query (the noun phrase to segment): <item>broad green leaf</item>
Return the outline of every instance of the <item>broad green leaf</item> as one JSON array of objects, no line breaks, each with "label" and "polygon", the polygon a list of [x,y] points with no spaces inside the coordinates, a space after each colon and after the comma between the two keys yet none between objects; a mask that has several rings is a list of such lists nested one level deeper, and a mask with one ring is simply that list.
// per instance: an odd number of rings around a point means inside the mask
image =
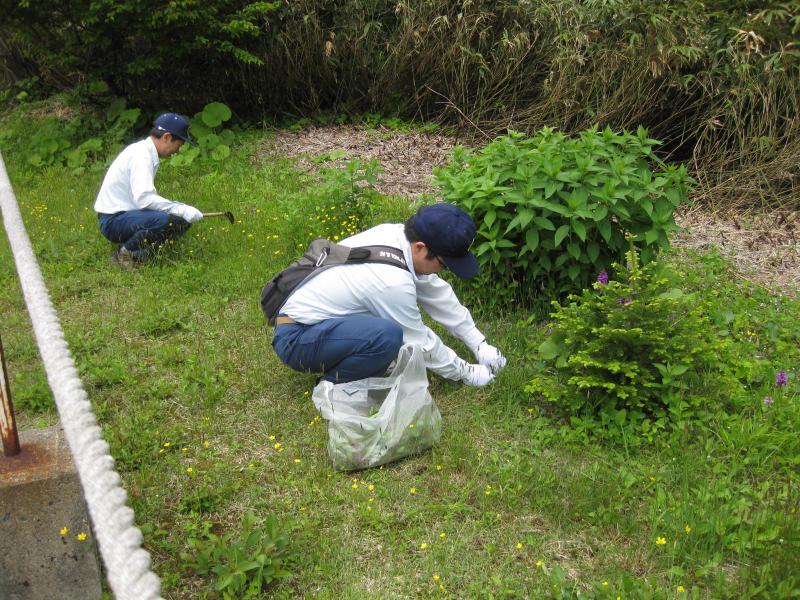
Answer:
[{"label": "broad green leaf", "polygon": [[539,244],[539,232],[534,229],[528,229],[525,234],[526,240],[526,248],[532,252],[535,251]]},{"label": "broad green leaf", "polygon": [[610,243],[612,234],[611,223],[607,220],[602,220],[597,222],[597,227],[606,243]]},{"label": "broad green leaf", "polygon": [[518,215],[520,225],[523,229],[528,226],[531,221],[535,215],[534,211],[526,208],[521,208]]},{"label": "broad green leaf", "polygon": [[225,104],[218,102],[212,102],[205,106],[202,112],[201,117],[206,126],[213,128],[218,126],[223,122],[228,121],[232,115],[230,108]]},{"label": "broad green leaf", "polygon": [[584,241],[586,240],[586,228],[584,224],[579,220],[576,219],[572,221],[572,228],[581,240]]},{"label": "broad green leaf", "polygon": [[216,147],[220,142],[220,138],[216,134],[212,133],[199,138],[198,141],[199,146],[208,151],[209,151]]},{"label": "broad green leaf", "polygon": [[580,273],[580,267],[577,265],[571,265],[567,270],[568,276],[569,276],[571,280],[575,281],[579,275]]},{"label": "broad green leaf", "polygon": [[533,218],[533,221],[542,229],[553,231],[556,229],[553,223],[546,217],[537,216]]},{"label": "broad green leaf", "polygon": [[552,360],[562,352],[563,346],[556,340],[554,336],[551,336],[539,346],[538,351],[542,359],[547,360]]},{"label": "broad green leaf", "polygon": [[579,259],[581,255],[581,251],[580,246],[576,243],[572,242],[567,245],[567,250],[570,255],[575,259]]},{"label": "broad green leaf", "polygon": [[488,226],[486,227],[491,227],[495,221],[496,220],[497,214],[495,210],[490,210],[485,214],[484,219],[484,223]]},{"label": "broad green leaf", "polygon": [[565,238],[569,235],[570,229],[569,225],[565,224],[558,228],[554,235],[554,244],[557,248]]},{"label": "broad green leaf", "polygon": [[225,145],[219,145],[214,148],[211,154],[212,159],[219,161],[227,158],[230,154],[230,148]]},{"label": "broad green leaf", "polygon": [[600,206],[593,211],[592,218],[596,221],[600,221],[604,220],[607,216],[608,212],[608,208],[605,206]]},{"label": "broad green leaf", "polygon": [[588,243],[587,248],[587,254],[592,264],[596,263],[600,251],[600,247],[598,243],[592,240]]}]

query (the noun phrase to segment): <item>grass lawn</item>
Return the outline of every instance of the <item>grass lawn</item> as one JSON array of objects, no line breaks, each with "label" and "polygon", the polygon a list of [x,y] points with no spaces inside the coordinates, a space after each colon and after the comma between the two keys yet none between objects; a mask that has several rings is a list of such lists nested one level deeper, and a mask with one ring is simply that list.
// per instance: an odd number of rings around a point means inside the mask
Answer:
[{"label": "grass lawn", "polygon": [[[402,221],[413,209],[406,200],[362,192],[347,173],[312,181],[287,163],[258,156],[262,133],[249,133],[225,163],[198,162],[180,169],[162,165],[157,181],[160,194],[196,205],[204,211],[232,210],[238,221],[202,220],[154,263],[127,273],[110,262],[112,246],[100,236],[92,206],[103,171],[75,174],[65,167],[31,170],[12,143],[2,149],[25,221],[70,346],[119,470],[167,598],[219,598],[212,575],[201,576],[194,567],[196,545],[212,534],[238,533],[244,515],[252,510],[260,527],[271,513],[289,534],[288,575],[253,598],[576,598],[787,598],[800,596],[800,407],[797,380],[800,303],[740,281],[720,257],[672,253],[669,259],[689,269],[687,284],[717,299],[721,328],[736,341],[753,398],[742,412],[638,446],[625,439],[599,442],[566,425],[523,389],[536,365],[543,329],[527,324],[524,312],[476,310],[477,324],[508,357],[509,365],[493,385],[478,390],[431,376],[432,393],[443,415],[443,437],[433,451],[385,467],[356,473],[336,473],[328,466],[326,429],[309,398],[315,377],[291,371],[276,359],[258,302],[264,281],[295,258],[312,234],[343,234],[384,221]],[[58,423],[34,341],[5,236],[0,244],[2,331],[19,424],[24,429]],[[789,386],[773,390],[774,372],[781,367],[789,372]],[[464,358],[469,352],[456,341],[448,340]],[[767,393],[775,398],[772,406],[761,403]]]}]

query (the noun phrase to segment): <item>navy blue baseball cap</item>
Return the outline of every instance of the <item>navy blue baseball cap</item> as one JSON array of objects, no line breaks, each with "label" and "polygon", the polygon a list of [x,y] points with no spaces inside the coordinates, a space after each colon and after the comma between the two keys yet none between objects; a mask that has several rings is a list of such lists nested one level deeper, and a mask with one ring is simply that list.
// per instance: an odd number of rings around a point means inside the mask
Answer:
[{"label": "navy blue baseball cap", "polygon": [[194,146],[196,145],[195,141],[189,136],[189,131],[190,123],[188,119],[176,113],[166,113],[157,117],[154,123],[154,128],[161,131],[169,133],[173,136],[185,141]]},{"label": "navy blue baseball cap", "polygon": [[429,250],[441,259],[450,271],[459,277],[468,279],[474,277],[478,273],[479,267],[477,259],[469,250],[476,234],[476,225],[470,216],[457,206],[445,202],[421,207],[414,216],[413,227],[420,240],[425,243]]}]

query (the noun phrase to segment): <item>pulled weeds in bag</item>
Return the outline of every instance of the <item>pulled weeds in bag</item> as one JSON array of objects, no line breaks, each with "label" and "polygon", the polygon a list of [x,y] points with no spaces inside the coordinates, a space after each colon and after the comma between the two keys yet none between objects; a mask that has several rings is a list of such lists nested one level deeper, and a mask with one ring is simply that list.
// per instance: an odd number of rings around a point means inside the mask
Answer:
[{"label": "pulled weeds in bag", "polygon": [[312,399],[321,416],[328,421],[329,444],[327,449],[335,470],[355,470],[378,466],[429,449],[439,440],[441,433],[441,415],[428,390],[427,373],[420,346],[406,345],[401,348],[394,367],[387,377],[375,377],[336,385],[323,379],[314,389]]}]

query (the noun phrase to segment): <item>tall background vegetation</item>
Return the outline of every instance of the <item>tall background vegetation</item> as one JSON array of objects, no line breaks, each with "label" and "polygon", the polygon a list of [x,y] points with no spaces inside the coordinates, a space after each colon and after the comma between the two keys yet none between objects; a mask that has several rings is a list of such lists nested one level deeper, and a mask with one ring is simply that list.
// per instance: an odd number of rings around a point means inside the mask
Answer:
[{"label": "tall background vegetation", "polygon": [[686,161],[700,184],[695,196],[717,206],[749,206],[762,203],[797,206],[800,196],[800,46],[800,1],[680,0],[659,3],[642,0],[502,0],[391,2],[386,0],[262,2],[227,0],[204,3],[185,2],[82,0],[72,2],[0,0],[0,89],[6,89],[6,100],[38,90],[48,92],[90,81],[102,81],[132,105],[156,111],[166,107],[192,114],[214,99],[226,102],[240,118],[255,119],[314,114],[322,111],[363,112],[439,121],[464,126],[479,138],[490,138],[508,128],[529,133],[549,125],[570,135],[596,124],[619,130],[645,126],[653,137],[664,141],[661,158]]}]

